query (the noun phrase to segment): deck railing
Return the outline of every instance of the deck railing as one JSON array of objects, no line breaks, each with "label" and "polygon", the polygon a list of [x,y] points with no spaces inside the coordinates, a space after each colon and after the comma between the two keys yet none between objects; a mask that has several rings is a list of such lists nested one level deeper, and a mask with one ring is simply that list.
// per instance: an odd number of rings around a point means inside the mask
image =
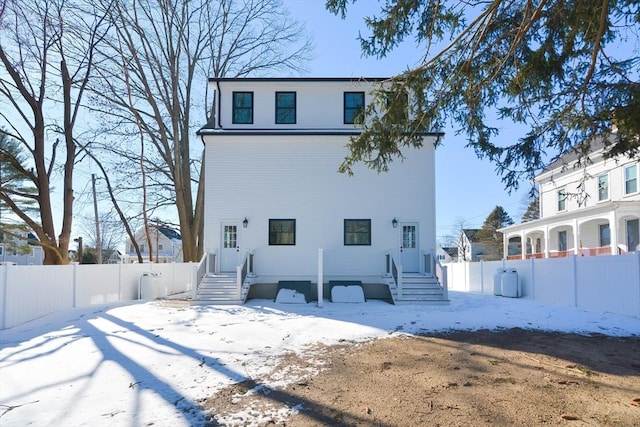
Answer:
[{"label": "deck railing", "polygon": [[443,297],[446,300],[448,300],[448,284],[447,267],[442,265],[436,257],[432,255],[433,262],[435,275],[439,282]]},{"label": "deck railing", "polygon": [[192,279],[193,283],[192,288],[192,299],[196,301],[198,289],[202,278],[206,275],[208,267],[207,262],[208,258],[208,254],[204,253],[201,259],[194,270],[194,275]]}]

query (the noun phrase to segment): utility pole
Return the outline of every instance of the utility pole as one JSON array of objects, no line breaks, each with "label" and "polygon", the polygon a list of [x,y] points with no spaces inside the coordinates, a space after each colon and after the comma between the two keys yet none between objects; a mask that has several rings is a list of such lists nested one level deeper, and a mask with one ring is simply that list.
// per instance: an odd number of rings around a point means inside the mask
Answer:
[{"label": "utility pole", "polygon": [[92,174],[93,199],[94,205],[95,222],[96,234],[96,241],[97,263],[102,265],[102,247],[100,231],[97,203],[96,188],[96,181],[95,174]]},{"label": "utility pole", "polygon": [[73,240],[78,243],[77,255],[79,264],[82,264],[83,250],[83,240],[82,236],[77,238]]}]

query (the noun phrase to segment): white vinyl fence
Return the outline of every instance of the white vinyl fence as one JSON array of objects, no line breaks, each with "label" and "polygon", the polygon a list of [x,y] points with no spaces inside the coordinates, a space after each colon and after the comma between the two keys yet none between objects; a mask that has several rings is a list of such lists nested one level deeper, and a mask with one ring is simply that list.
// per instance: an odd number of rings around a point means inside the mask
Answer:
[{"label": "white vinyl fence", "polygon": [[587,310],[608,312],[636,317],[640,317],[640,253],[614,256],[593,256],[587,257],[573,256],[565,258],[497,261],[466,263],[448,263],[448,282],[450,290],[493,294],[494,276],[498,268],[516,269],[523,297],[544,303],[576,307]]},{"label": "white vinyl fence", "polygon": [[[142,286],[149,290],[152,285],[160,296],[175,294],[192,290],[198,279],[204,259],[199,263],[133,264],[82,265],[73,264],[61,266],[7,265],[0,265],[0,330],[12,327],[59,310],[122,301],[138,299]],[[148,292],[149,298],[154,298],[153,293]]]}]

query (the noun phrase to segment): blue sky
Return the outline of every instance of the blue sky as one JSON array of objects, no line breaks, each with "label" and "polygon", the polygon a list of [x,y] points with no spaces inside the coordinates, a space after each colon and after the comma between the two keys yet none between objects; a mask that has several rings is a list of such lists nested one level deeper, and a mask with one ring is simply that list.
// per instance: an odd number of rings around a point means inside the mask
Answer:
[{"label": "blue sky", "polygon": [[[358,33],[368,34],[362,16],[376,14],[380,3],[376,0],[359,0],[349,7],[346,19],[334,16],[325,9],[323,0],[283,0],[290,11],[291,18],[304,22],[307,30],[314,40],[314,58],[307,66],[309,77],[385,77],[397,74],[419,63],[423,50],[411,39],[407,40],[387,57],[379,60],[374,58],[362,58]],[[444,143],[436,152],[436,174],[437,200],[436,217],[438,239],[451,234],[460,219],[464,219],[468,227],[480,227],[484,220],[497,204],[502,206],[516,222],[520,222],[521,215],[525,208],[527,193],[531,185],[527,182],[521,183],[520,190],[509,195],[496,172],[494,165],[487,161],[478,159],[473,150],[463,147],[467,144],[464,136],[456,136],[452,129],[443,129],[446,133]],[[505,125],[501,136],[503,145],[509,143],[508,138],[518,139],[518,131]]]}]

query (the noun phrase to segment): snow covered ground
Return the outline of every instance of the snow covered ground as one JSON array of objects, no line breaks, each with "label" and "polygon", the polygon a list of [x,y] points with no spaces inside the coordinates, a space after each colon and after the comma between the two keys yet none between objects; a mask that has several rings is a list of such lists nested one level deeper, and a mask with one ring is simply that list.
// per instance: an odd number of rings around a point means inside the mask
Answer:
[{"label": "snow covered ground", "polygon": [[[266,300],[253,300],[243,306],[213,306],[191,307],[170,300],[99,306],[56,313],[0,333],[0,423],[3,427],[28,425],[75,426],[203,425],[206,417],[197,403],[229,384],[251,378],[268,387],[280,387],[312,372],[276,369],[281,357],[293,353],[314,361],[316,343],[333,344],[346,341],[358,342],[397,335],[454,329],[492,329],[517,327],[542,330],[629,336],[640,335],[640,319],[561,307],[545,306],[533,301],[455,292],[450,292],[451,304],[439,306],[421,305],[394,306],[380,301],[352,304],[324,303],[323,309],[311,304],[281,304]],[[237,414],[225,423],[243,425],[259,424],[263,417],[282,419],[297,409],[274,402],[271,414],[247,412]]]}]

